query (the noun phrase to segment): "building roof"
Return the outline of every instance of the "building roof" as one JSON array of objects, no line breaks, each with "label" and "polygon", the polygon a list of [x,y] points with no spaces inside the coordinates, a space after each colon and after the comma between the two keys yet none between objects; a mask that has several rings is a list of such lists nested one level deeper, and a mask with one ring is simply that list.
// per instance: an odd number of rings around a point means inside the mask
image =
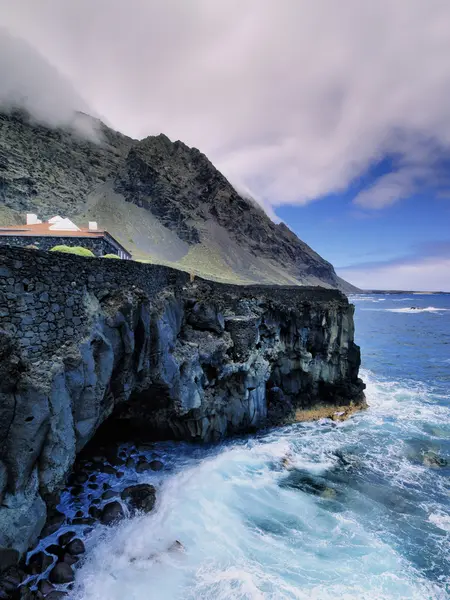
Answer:
[{"label": "building roof", "polygon": [[36,224],[12,226],[0,226],[0,235],[27,236],[80,237],[87,237],[96,238],[105,236],[108,232],[100,229],[94,230],[90,230],[87,228],[80,228],[76,230],[70,229],[51,229],[53,223],[46,222]]},{"label": "building roof", "polygon": [[50,222],[12,226],[0,226],[0,236],[37,237],[63,237],[86,238],[99,238],[108,237],[125,252],[131,256],[131,253],[107,231],[102,229],[90,230],[89,228],[67,229],[55,228],[54,224]]}]

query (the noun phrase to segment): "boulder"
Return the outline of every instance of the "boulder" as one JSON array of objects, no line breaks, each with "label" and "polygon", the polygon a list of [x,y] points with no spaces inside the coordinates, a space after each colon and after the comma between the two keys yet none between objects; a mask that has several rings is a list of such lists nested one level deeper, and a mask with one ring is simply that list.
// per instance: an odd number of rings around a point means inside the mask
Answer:
[{"label": "boulder", "polygon": [[111,525],[116,522],[124,518],[125,515],[123,509],[122,505],[118,501],[114,501],[105,505],[102,511],[101,516],[101,522],[106,525]]},{"label": "boulder", "polygon": [[85,552],[85,546],[82,540],[78,538],[75,538],[66,546],[65,550],[71,554],[76,556]]},{"label": "boulder", "polygon": [[154,486],[147,484],[139,484],[137,485],[129,486],[122,491],[121,498],[129,503],[129,504],[133,509],[140,510],[144,512],[150,512],[154,507],[156,500],[156,492]]},{"label": "boulder", "polygon": [[55,566],[50,572],[49,576],[49,580],[53,583],[58,584],[62,584],[69,583],[74,581],[74,576],[73,571],[70,565],[64,562],[58,562]]}]

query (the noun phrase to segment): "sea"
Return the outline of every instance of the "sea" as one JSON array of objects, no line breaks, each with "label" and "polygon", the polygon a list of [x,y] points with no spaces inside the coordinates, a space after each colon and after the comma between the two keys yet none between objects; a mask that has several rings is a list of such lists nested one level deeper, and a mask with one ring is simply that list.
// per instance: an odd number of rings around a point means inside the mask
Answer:
[{"label": "sea", "polygon": [[306,599],[321,600],[438,600],[450,598],[450,295],[361,294],[350,297],[355,306],[356,341],[362,350],[361,376],[365,382],[368,409],[341,423],[325,420],[279,428],[209,447],[175,443],[159,443],[155,450],[166,466],[162,472],[139,475],[139,481],[153,483],[159,490],[156,509],[148,515],[127,519],[113,528],[98,527],[86,537],[87,552],[69,596],[70,600],[270,600]]}]

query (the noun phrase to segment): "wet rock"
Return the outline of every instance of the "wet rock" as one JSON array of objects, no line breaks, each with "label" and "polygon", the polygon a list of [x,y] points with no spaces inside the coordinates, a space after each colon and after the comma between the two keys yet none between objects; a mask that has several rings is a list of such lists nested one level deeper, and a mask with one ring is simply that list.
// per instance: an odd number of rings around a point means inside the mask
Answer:
[{"label": "wet rock", "polygon": [[46,552],[55,556],[61,559],[64,554],[64,550],[61,546],[54,544],[49,545],[45,548]]},{"label": "wet rock", "polygon": [[60,591],[52,591],[49,595],[44,598],[47,600],[62,600],[67,597],[68,594],[66,592]]},{"label": "wet rock", "polygon": [[59,536],[58,541],[59,545],[61,546],[65,546],[72,540],[75,535],[75,531],[69,531]]},{"label": "wet rock", "polygon": [[113,466],[108,465],[105,465],[100,469],[103,473],[113,475],[117,472],[116,471]]},{"label": "wet rock", "polygon": [[113,502],[109,503],[104,507],[102,511],[101,518],[102,523],[106,525],[110,525],[124,518],[125,515],[122,506],[117,500]]},{"label": "wet rock", "polygon": [[58,530],[62,525],[65,521],[66,518],[64,514],[54,508],[49,510],[47,518],[46,524],[41,533],[42,538],[46,537],[52,534]]},{"label": "wet rock", "polygon": [[120,471],[116,472],[116,477],[118,478],[122,478],[124,476],[124,472]]},{"label": "wet rock", "polygon": [[27,586],[21,586],[17,592],[16,596],[17,600],[39,600],[43,599],[43,595],[38,591],[33,591]]},{"label": "wet rock", "polygon": [[80,518],[75,518],[72,520],[72,524],[75,525],[92,525],[95,523],[95,519],[91,517],[82,517]]},{"label": "wet rock", "polygon": [[130,469],[135,469],[136,465],[135,461],[133,459],[129,458],[126,462],[126,467]]},{"label": "wet rock", "polygon": [[89,481],[94,482],[96,481],[97,477],[95,474],[93,474],[89,477]]},{"label": "wet rock", "polygon": [[52,583],[59,584],[69,583],[74,581],[74,575],[71,566],[64,562],[58,562],[55,566],[50,572],[49,579]]},{"label": "wet rock", "polygon": [[447,466],[448,464],[447,460],[446,460],[433,451],[426,451],[423,456],[423,465],[433,468],[442,468]]},{"label": "wet rock", "polygon": [[71,494],[74,496],[78,496],[82,494],[84,491],[84,490],[83,486],[79,485],[75,485],[77,486],[73,486],[71,490]]},{"label": "wet rock", "polygon": [[108,500],[112,498],[117,497],[117,493],[115,491],[111,490],[106,490],[102,495],[102,499],[104,500]]},{"label": "wet rock", "polygon": [[73,555],[77,555],[81,554],[85,552],[85,546],[82,540],[78,538],[74,538],[66,547],[65,550],[71,554]]},{"label": "wet rock", "polygon": [[53,585],[49,582],[46,580],[44,580],[43,579],[39,581],[38,586],[37,586],[39,591],[45,596],[51,592],[55,589]]},{"label": "wet rock", "polygon": [[105,482],[104,482],[102,487],[104,487],[102,488],[106,490],[112,487],[111,486],[109,483]]},{"label": "wet rock", "polygon": [[156,492],[154,486],[147,484],[137,484],[139,485],[130,486],[124,489],[121,494],[121,498],[127,501],[132,508],[146,512],[150,512],[154,507],[156,500]]},{"label": "wet rock", "polygon": [[97,490],[99,486],[97,483],[89,483],[88,485],[88,489],[89,488],[93,490]]},{"label": "wet rock", "polygon": [[53,562],[53,558],[47,554],[41,551],[32,555],[29,560],[27,567],[28,572],[33,575],[43,573]]},{"label": "wet rock", "polygon": [[141,461],[143,462],[139,462],[136,467],[136,472],[138,473],[142,473],[146,471],[151,470],[150,463],[146,461]]},{"label": "wet rock", "polygon": [[88,513],[89,511],[89,515],[95,519],[99,519],[101,518],[102,512],[97,506],[93,505],[92,504],[89,508]]},{"label": "wet rock", "polygon": [[87,482],[88,478],[87,474],[83,472],[75,472],[70,475],[68,480],[68,484],[71,485],[81,485]]},{"label": "wet rock", "polygon": [[159,471],[163,469],[164,467],[163,463],[161,461],[157,460],[154,460],[149,463],[149,465],[151,470],[155,471]]},{"label": "wet rock", "polygon": [[8,548],[0,548],[0,573],[9,567],[17,565],[20,556],[18,551],[14,549]]},{"label": "wet rock", "polygon": [[82,518],[84,516],[84,512],[82,510],[78,510],[75,514],[75,518]]},{"label": "wet rock", "polygon": [[65,553],[63,557],[62,561],[70,566],[74,565],[79,559],[79,558],[68,553]]},{"label": "wet rock", "polygon": [[25,574],[22,570],[15,566],[11,566],[0,574],[0,589],[9,594],[13,594],[18,587],[21,583],[25,576]]}]

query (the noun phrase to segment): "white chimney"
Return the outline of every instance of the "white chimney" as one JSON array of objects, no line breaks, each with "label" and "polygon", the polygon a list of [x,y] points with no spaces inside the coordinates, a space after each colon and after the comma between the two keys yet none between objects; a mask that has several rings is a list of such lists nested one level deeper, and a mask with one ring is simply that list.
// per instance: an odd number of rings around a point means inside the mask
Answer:
[{"label": "white chimney", "polygon": [[40,221],[39,221],[36,214],[28,213],[30,214],[26,214],[26,224],[28,225],[32,225],[42,222]]},{"label": "white chimney", "polygon": [[91,221],[93,222],[89,222],[89,230],[92,231],[96,231],[98,230],[98,226],[97,222]]}]

